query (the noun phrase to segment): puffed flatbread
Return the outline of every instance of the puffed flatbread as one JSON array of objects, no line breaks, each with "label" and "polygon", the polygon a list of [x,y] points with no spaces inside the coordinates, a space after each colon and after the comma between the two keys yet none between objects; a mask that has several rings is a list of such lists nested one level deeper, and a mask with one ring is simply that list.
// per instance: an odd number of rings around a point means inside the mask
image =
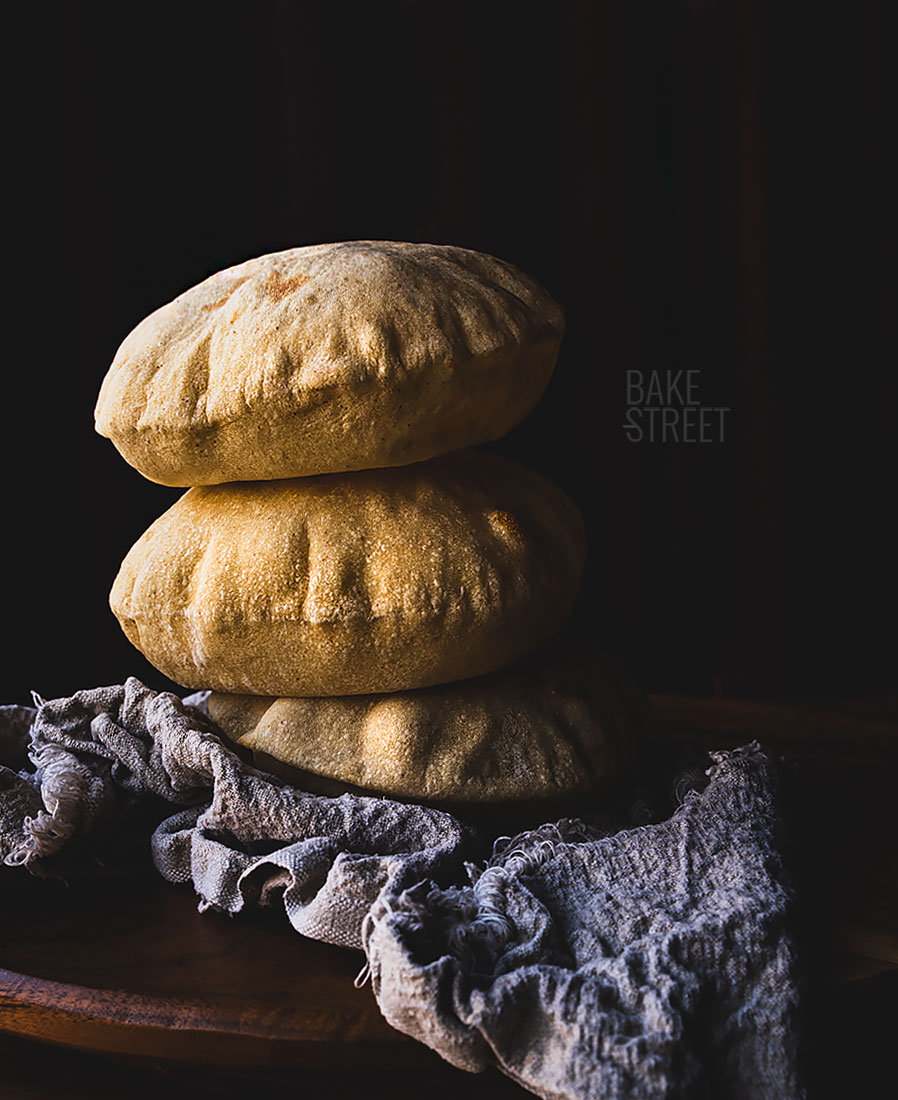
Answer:
[{"label": "puffed flatbread", "polygon": [[463,451],[412,466],[269,482],[239,483],[190,489],[148,529],[127,554],[112,588],[110,603],[129,639],[160,671],[183,686],[254,695],[320,696],[399,691],[475,676],[504,666],[538,647],[558,631],[575,601],[585,554],[583,523],[575,504],[551,482],[518,464],[474,451]]},{"label": "puffed flatbread", "polygon": [[231,740],[254,755],[259,765],[323,793],[365,790],[418,801],[441,803],[497,803],[559,799],[595,791],[630,772],[649,742],[653,720],[647,698],[609,656],[592,649],[565,647],[548,653],[541,651],[506,669],[459,683],[391,694],[319,698],[265,698],[212,693],[207,702],[211,718]]},{"label": "puffed flatbread", "polygon": [[561,308],[531,277],[491,256],[452,246],[359,240],[297,248],[252,259],[210,277],[144,319],[122,343],[102,385],[95,413],[97,432],[111,439],[124,458],[150,480],[173,486],[194,486],[242,480],[267,480],[407,464],[501,437],[527,414],[542,394],[555,363],[564,325]]}]

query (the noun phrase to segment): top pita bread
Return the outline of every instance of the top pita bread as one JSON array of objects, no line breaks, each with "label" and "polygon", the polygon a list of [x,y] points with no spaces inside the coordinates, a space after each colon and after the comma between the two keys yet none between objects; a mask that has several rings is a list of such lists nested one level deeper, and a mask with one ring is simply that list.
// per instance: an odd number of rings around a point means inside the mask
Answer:
[{"label": "top pita bread", "polygon": [[112,440],[125,459],[149,479],[171,486],[194,486],[244,480],[267,480],[408,464],[502,436],[528,413],[544,390],[553,369],[564,326],[561,308],[536,282],[511,265],[484,254],[444,245],[364,241],[302,247],[256,258],[212,276],[147,317],[122,343],[103,383],[96,408],[96,431]]}]

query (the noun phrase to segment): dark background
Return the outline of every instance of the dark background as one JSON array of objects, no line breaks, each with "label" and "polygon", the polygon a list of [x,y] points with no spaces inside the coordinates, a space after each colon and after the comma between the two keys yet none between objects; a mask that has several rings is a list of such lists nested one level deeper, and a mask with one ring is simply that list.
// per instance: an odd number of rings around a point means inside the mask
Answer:
[{"label": "dark background", "polygon": [[[4,460],[3,702],[27,701],[30,688],[49,698],[135,674],[154,686],[169,686],[126,642],[106,605],[108,590],[127,548],[179,493],[144,481],[91,427],[99,384],[122,338],[146,314],[212,272],[258,254],[302,244],[364,237],[454,243],[494,253],[535,275],[567,309],[568,327],[555,377],[533,414],[494,448],[545,473],[575,496],[587,520],[590,556],[578,618],[654,690],[791,700],[884,692],[895,682],[890,534],[894,350],[887,344],[886,183],[885,28],[861,4],[830,15],[825,7],[728,0],[658,3],[382,2],[376,3],[40,4],[6,27],[15,71],[6,103],[7,259]],[[629,443],[624,432],[626,370],[697,370],[701,402],[730,408],[723,443]]]}]

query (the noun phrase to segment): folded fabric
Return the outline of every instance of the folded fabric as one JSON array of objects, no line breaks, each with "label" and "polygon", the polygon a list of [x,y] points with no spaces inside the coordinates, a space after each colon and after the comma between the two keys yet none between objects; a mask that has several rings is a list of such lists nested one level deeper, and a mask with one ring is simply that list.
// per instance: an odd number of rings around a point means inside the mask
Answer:
[{"label": "folded fabric", "polygon": [[487,838],[446,812],[387,799],[309,795],[246,764],[224,745],[202,709],[202,695],[183,701],[129,679],[125,685],[95,689],[31,708],[0,708],[0,853],[7,864],[40,867],[96,842],[136,797],[153,794],[182,808],[159,825],[150,842],[155,865],[169,881],[193,883],[201,904],[235,913],[249,905],[281,902],[294,929],[313,938],[366,951],[374,993],[386,1019],[466,1071],[494,1066],[544,1098],[762,1097],[779,1100],[805,1095],[797,1078],[796,961],[789,920],[791,893],[783,863],[775,769],[756,745],[711,755],[706,775],[680,777],[681,804],[664,820],[610,831],[595,822],[563,820],[510,838]]}]

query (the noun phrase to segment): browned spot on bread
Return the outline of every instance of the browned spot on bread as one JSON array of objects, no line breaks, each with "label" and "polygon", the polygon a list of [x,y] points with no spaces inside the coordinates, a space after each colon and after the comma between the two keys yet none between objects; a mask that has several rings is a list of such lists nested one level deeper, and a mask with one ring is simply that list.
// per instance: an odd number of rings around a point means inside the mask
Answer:
[{"label": "browned spot on bread", "polygon": [[300,289],[309,280],[311,276],[297,275],[286,278],[276,271],[270,275],[266,285],[266,291],[269,297],[276,301],[278,301]]},{"label": "browned spot on bread", "polygon": [[489,513],[488,518],[491,525],[499,532],[506,537],[518,541],[523,541],[523,534],[519,523],[516,517],[508,511],[502,510],[497,510]]}]

